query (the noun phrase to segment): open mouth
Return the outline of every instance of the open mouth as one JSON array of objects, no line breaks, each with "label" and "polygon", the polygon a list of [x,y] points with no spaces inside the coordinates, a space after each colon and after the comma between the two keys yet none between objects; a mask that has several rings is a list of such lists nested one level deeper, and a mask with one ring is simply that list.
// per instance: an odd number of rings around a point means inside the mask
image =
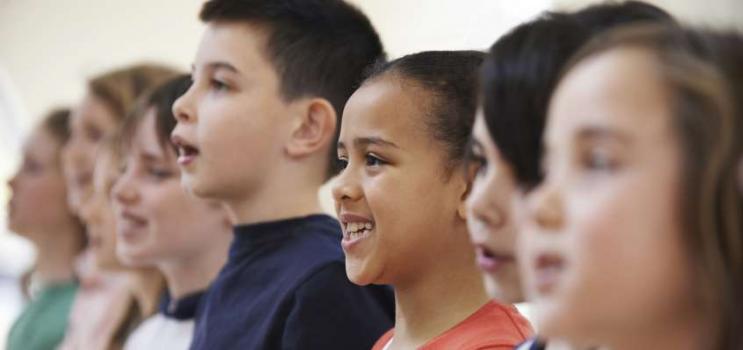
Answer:
[{"label": "open mouth", "polygon": [[560,276],[564,268],[564,260],[561,256],[553,254],[540,254],[535,261],[535,286],[541,294],[547,294],[554,290],[557,285]]},{"label": "open mouth", "polygon": [[345,229],[343,230],[344,240],[356,241],[362,239],[367,236],[371,233],[374,227],[373,222],[351,222],[345,224]]},{"label": "open mouth", "polygon": [[478,265],[482,270],[490,272],[494,272],[501,268],[503,265],[516,261],[513,255],[497,253],[493,251],[487,247],[483,245],[476,245],[476,260]]},{"label": "open mouth", "polygon": [[143,227],[147,226],[147,221],[140,217],[132,214],[128,212],[121,212],[119,216],[117,228],[117,232],[124,238],[131,238],[137,235],[137,233],[141,231]]},{"label": "open mouth", "polygon": [[181,165],[186,165],[192,162],[199,154],[199,149],[186,141],[181,137],[175,135],[171,138],[171,142],[176,146],[178,153],[178,163]]}]

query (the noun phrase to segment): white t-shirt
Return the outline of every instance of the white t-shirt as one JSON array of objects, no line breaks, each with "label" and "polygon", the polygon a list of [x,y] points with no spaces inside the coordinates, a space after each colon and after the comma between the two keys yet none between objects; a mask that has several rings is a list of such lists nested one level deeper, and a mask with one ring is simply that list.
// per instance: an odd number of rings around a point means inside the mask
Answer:
[{"label": "white t-shirt", "polygon": [[165,317],[163,314],[159,313],[147,319],[138,327],[134,331],[128,338],[123,350],[187,350],[191,343],[195,324],[194,319],[182,320]]}]

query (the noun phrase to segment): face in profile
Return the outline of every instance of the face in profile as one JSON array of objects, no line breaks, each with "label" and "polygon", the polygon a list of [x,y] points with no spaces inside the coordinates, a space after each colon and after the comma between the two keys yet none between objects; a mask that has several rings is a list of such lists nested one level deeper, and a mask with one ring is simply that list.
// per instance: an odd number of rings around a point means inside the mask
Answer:
[{"label": "face in profile", "polygon": [[18,171],[10,180],[8,184],[12,191],[12,195],[8,205],[8,224],[10,230],[25,236],[33,240],[52,238],[55,233],[71,219],[71,214],[66,204],[66,190],[65,181],[62,171],[59,156],[62,145],[52,134],[43,127],[39,127],[30,135],[24,147],[22,163]]},{"label": "face in profile", "polygon": [[681,153],[671,122],[672,113],[668,92],[660,75],[659,63],[651,53],[643,49],[620,47],[585,59],[567,73],[559,85],[551,102],[546,137],[546,179],[526,200],[527,219],[519,238],[522,265],[527,286],[537,311],[537,326],[545,336],[581,340],[591,339],[603,343],[615,340],[617,332],[628,332],[639,337],[648,336],[657,326],[689,318],[694,304],[690,262],[684,254],[679,204]]},{"label": "face in profile", "polygon": [[516,260],[516,238],[517,232],[512,210],[512,197],[516,191],[515,177],[510,165],[502,158],[487,129],[482,111],[479,110],[472,132],[471,162],[477,165],[477,170],[467,202],[468,226],[471,240],[475,248],[477,265],[481,269],[486,289],[491,298],[513,303],[523,301],[523,295]]},{"label": "face in profile", "polygon": [[216,245],[225,248],[229,239],[230,224],[226,210],[219,204],[192,196],[185,191],[181,185],[175,150],[168,143],[161,143],[157,135],[155,122],[156,118],[155,109],[150,109],[141,120],[133,137],[128,151],[123,160],[124,170],[112,189],[118,243],[116,248],[118,257],[128,266],[161,266],[165,264],[185,264]]},{"label": "face in profile", "polygon": [[202,197],[232,200],[241,199],[261,189],[266,179],[271,178],[271,164],[283,155],[280,145],[288,136],[283,133],[291,127],[293,105],[281,96],[278,76],[272,64],[266,59],[264,31],[251,25],[234,23],[213,23],[208,26],[197,53],[192,74],[193,83],[189,90],[175,102],[173,111],[178,123],[173,133],[173,140],[179,149],[178,163],[182,171],[182,182],[193,193]]},{"label": "face in profile", "polygon": [[[400,82],[390,75],[384,75],[365,84],[351,96],[344,111],[338,148],[338,157],[345,167],[332,185],[336,209],[343,231],[342,246],[346,256],[346,268],[349,279],[356,284],[364,285],[374,283],[398,284],[413,280],[419,276],[421,271],[434,270],[441,264],[450,264],[452,259],[442,259],[452,250],[452,244],[463,238],[464,217],[462,195],[467,184],[461,171],[446,172],[446,153],[443,145],[432,137],[424,126],[426,113],[423,101],[431,97],[425,91]],[[473,259],[463,262],[471,266]]]},{"label": "face in profile", "polygon": [[97,157],[92,182],[92,193],[81,207],[80,216],[85,224],[88,237],[88,249],[97,268],[104,270],[113,270],[121,268],[121,264],[116,255],[116,227],[110,195],[111,188],[118,177],[118,159],[111,147],[107,145],[102,147]]},{"label": "face in profile", "polygon": [[88,94],[73,112],[70,119],[70,138],[66,144],[63,153],[64,174],[67,180],[68,196],[68,202],[73,211],[78,212],[84,202],[92,194],[92,183],[96,153],[100,143],[116,129],[118,123],[115,115],[102,99]]}]

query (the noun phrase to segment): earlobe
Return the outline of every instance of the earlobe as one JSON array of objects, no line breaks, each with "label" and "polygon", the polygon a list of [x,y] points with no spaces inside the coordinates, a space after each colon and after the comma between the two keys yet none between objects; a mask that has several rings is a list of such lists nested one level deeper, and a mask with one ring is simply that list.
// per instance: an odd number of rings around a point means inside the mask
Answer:
[{"label": "earlobe", "polygon": [[327,143],[331,142],[335,132],[336,124],[336,114],[334,108],[327,100],[319,98],[313,98],[299,103],[297,114],[297,122],[286,147],[286,151],[290,157],[301,157],[312,154],[326,147]]}]

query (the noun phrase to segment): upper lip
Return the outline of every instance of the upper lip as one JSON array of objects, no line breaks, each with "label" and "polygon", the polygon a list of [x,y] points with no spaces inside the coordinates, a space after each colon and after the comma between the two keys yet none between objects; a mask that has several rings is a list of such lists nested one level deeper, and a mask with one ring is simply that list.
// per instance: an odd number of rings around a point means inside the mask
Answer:
[{"label": "upper lip", "polygon": [[511,253],[502,252],[491,249],[485,244],[475,244],[476,251],[480,254],[484,255],[491,258],[499,260],[514,260],[515,256]]},{"label": "upper lip", "polygon": [[125,209],[120,211],[119,212],[119,217],[124,220],[138,222],[143,223],[147,220],[143,217],[130,211],[130,210]]},{"label": "upper lip", "polygon": [[183,137],[175,133],[171,135],[171,142],[175,145],[178,150],[179,155],[183,155],[187,152],[192,150],[198,153],[199,149],[195,145],[187,140]]}]

